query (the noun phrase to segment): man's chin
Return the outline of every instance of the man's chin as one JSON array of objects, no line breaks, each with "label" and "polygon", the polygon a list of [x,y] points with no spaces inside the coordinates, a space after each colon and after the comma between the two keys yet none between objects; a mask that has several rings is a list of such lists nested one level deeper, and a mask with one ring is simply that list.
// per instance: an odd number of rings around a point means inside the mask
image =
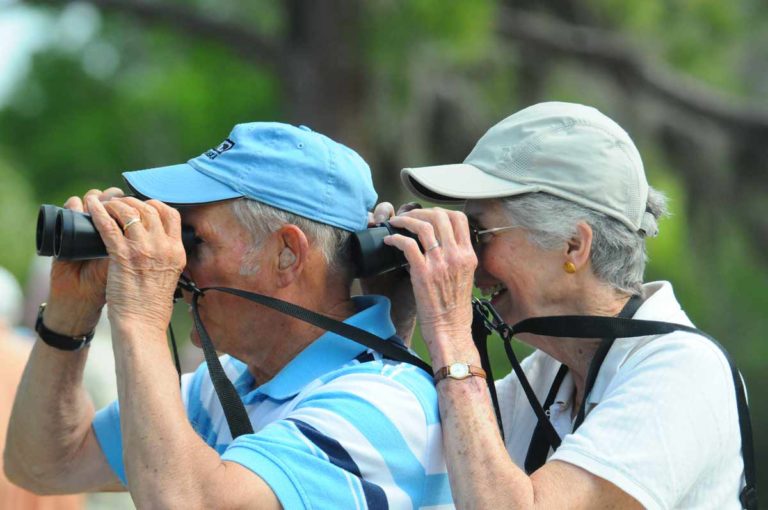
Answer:
[{"label": "man's chin", "polygon": [[202,348],[202,343],[198,333],[197,329],[193,327],[190,331],[189,338],[192,344],[198,348]]}]

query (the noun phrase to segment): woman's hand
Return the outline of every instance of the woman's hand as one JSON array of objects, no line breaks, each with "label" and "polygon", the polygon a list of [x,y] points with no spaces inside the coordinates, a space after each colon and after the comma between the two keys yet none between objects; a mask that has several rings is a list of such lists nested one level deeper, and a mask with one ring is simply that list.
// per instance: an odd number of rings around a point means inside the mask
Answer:
[{"label": "woman's hand", "polygon": [[[54,259],[51,270],[50,292],[44,318],[45,325],[50,329],[61,334],[73,336],[86,334],[94,329],[99,319],[101,311],[105,303],[105,295],[108,261],[104,259],[69,261]],[[93,189],[87,192],[83,199],[76,196],[71,197],[65,202],[64,207],[74,211],[89,213],[88,202],[93,199],[98,203],[107,202],[114,198],[123,196],[123,191],[114,187],[104,191]]]},{"label": "woman's hand", "polygon": [[421,329],[435,366],[441,366],[456,361],[477,362],[478,356],[471,338],[472,311],[471,302],[474,275],[477,259],[472,245],[467,218],[463,213],[439,208],[412,210],[389,220],[393,226],[410,230],[418,235],[419,243],[425,248],[423,253],[415,240],[398,234],[385,237],[384,242],[403,251],[410,265],[410,273]]},{"label": "woman's hand", "polygon": [[[391,319],[396,328],[397,333],[404,341],[410,347],[416,321],[416,304],[410,278],[406,269],[398,269],[375,276],[359,280],[364,294],[374,294],[386,296],[391,301]],[[373,213],[369,213],[368,228],[390,220],[395,214],[394,206],[388,202],[381,202],[375,208]],[[422,207],[416,201],[401,205],[396,214],[401,214]]]},{"label": "woman's hand", "polygon": [[88,203],[94,222],[107,248],[109,255],[109,267],[106,289],[106,300],[109,305],[109,317],[113,326],[129,326],[165,330],[170,322],[174,292],[180,275],[186,264],[186,256],[181,239],[181,223],[178,211],[156,200],[144,202],[131,197],[114,199],[102,204],[90,196]]}]

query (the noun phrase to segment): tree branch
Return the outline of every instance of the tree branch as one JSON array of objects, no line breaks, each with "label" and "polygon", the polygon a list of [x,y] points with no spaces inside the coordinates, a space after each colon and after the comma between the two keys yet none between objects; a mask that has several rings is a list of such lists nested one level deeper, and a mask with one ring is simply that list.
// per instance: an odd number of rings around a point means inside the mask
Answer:
[{"label": "tree branch", "polygon": [[607,31],[579,26],[514,9],[501,8],[498,25],[498,32],[508,40],[530,45],[553,56],[571,58],[602,69],[625,83],[630,82],[641,90],[684,112],[701,116],[710,119],[729,131],[768,131],[768,109],[762,106],[747,104],[726,96],[705,86],[696,80],[676,72],[647,56],[643,56],[640,50],[621,37]]},{"label": "tree branch", "polygon": [[[155,24],[160,24],[187,33],[197,39],[206,39],[216,41],[226,46],[247,60],[276,69],[280,66],[280,48],[275,43],[242,24],[218,20],[206,17],[194,9],[185,7],[181,4],[161,3],[152,3],[142,0],[84,0],[97,8],[129,14],[139,19]],[[73,3],[75,0],[27,0],[27,4],[36,5],[60,6]]]}]

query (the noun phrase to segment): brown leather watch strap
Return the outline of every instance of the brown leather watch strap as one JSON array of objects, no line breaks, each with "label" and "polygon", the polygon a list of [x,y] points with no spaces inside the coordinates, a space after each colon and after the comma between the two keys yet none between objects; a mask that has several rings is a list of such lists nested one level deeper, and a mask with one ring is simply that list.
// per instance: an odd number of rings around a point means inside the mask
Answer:
[{"label": "brown leather watch strap", "polygon": [[486,379],[486,372],[481,367],[470,365],[466,363],[457,362],[441,368],[435,373],[434,380],[435,384],[446,378],[450,378],[460,380],[474,376]]}]

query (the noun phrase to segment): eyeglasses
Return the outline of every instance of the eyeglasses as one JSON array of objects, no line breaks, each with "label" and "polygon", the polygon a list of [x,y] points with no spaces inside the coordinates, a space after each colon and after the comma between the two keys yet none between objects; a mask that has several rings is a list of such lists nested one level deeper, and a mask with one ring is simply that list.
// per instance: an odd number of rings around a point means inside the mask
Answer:
[{"label": "eyeglasses", "polygon": [[480,230],[474,226],[470,226],[470,230],[472,243],[475,248],[488,243],[492,237],[501,232],[507,231],[519,227],[517,226],[506,226],[487,229]]}]

